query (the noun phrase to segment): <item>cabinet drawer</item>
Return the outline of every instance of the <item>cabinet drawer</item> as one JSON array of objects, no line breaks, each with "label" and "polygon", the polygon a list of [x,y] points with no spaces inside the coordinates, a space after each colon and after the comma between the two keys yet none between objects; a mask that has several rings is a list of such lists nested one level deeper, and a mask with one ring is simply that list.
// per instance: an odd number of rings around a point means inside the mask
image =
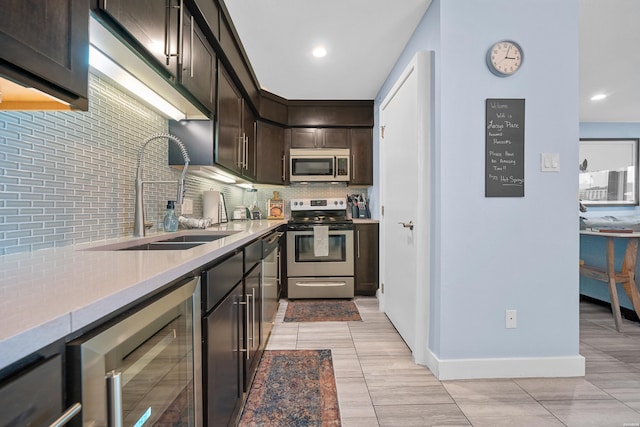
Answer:
[{"label": "cabinet drawer", "polygon": [[233,289],[233,287],[241,281],[243,276],[243,253],[241,252],[228,258],[224,261],[208,270],[203,273],[204,284],[203,291],[204,310],[208,312],[222,300],[226,294]]},{"label": "cabinet drawer", "polygon": [[248,245],[245,249],[245,257],[244,272],[246,273],[253,268],[253,266],[261,261],[262,257],[262,240],[258,240]]},{"label": "cabinet drawer", "polygon": [[0,386],[0,425],[4,426],[15,425],[49,425],[61,415],[63,410],[62,405],[62,362],[59,354],[52,358],[33,367],[27,369],[16,377]]}]

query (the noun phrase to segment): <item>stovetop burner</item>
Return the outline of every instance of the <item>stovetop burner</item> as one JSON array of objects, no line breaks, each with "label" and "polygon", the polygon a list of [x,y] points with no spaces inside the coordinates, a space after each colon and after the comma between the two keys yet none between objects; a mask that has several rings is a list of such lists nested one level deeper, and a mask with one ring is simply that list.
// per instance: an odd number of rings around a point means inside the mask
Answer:
[{"label": "stovetop burner", "polygon": [[315,225],[328,225],[333,228],[338,227],[352,227],[352,220],[347,217],[347,208],[346,198],[328,198],[326,199],[297,199],[291,200],[291,218],[288,223],[291,230],[293,226],[297,229],[305,227],[311,227]]}]

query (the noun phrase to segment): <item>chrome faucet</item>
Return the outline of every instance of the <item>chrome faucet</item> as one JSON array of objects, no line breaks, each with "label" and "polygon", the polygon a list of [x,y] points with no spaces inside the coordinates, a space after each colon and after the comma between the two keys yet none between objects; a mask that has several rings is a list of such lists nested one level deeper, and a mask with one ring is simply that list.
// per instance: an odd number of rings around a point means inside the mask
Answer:
[{"label": "chrome faucet", "polygon": [[147,139],[143,144],[139,152],[137,164],[137,169],[135,183],[135,200],[134,223],[134,231],[133,233],[135,237],[143,237],[145,233],[144,206],[143,195],[143,184],[148,183],[172,183],[176,181],[142,181],[142,160],[145,148],[152,141],[165,138],[176,143],[179,147],[185,162],[183,170],[180,178],[177,182],[178,186],[176,199],[176,203],[182,204],[184,193],[184,181],[190,159],[185,146],[178,138],[170,134],[158,134]]}]

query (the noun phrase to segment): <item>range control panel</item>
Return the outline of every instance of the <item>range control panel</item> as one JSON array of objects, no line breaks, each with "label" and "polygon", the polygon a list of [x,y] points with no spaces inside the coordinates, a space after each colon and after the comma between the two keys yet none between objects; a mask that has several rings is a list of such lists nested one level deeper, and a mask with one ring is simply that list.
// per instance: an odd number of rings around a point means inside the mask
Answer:
[{"label": "range control panel", "polygon": [[329,198],[307,199],[292,199],[290,202],[292,211],[317,210],[334,210],[347,209],[347,202],[346,198]]}]

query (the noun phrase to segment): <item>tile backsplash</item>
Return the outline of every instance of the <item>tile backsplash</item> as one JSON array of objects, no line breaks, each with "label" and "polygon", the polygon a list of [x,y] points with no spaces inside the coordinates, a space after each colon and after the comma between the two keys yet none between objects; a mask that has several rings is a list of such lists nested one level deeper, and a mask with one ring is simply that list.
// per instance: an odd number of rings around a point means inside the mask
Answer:
[{"label": "tile backsplash", "polygon": [[[134,183],[139,149],[146,139],[156,134],[168,132],[168,121],[143,104],[95,75],[89,75],[89,112],[0,112],[0,255],[44,249],[132,235],[134,208]],[[272,187],[258,185],[258,206],[264,212],[267,201],[276,189],[285,200],[304,197],[336,197],[367,190],[342,186],[322,185]],[[230,217],[234,206],[243,204],[244,189],[194,176],[187,176],[185,196],[194,201],[193,217],[202,216],[202,192],[212,189],[224,192]],[[142,164],[145,180],[178,180],[180,172],[167,166],[167,141],[157,139],[146,148]],[[145,191],[146,220],[155,223],[152,231],[161,226],[167,200],[175,199],[176,186],[172,184],[146,184]]]}]

